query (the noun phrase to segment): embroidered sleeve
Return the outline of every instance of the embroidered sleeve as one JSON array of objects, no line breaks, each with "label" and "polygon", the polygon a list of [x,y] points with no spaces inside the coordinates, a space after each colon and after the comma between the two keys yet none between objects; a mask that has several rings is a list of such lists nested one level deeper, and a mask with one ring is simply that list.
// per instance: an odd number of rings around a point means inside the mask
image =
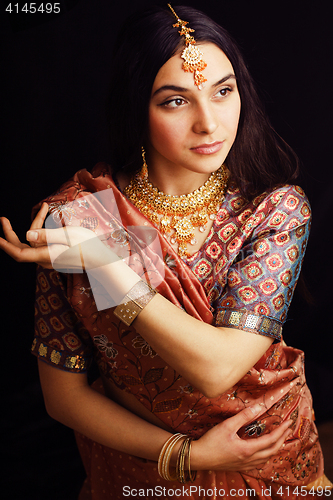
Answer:
[{"label": "embroidered sleeve", "polygon": [[[300,272],[308,238],[311,214],[309,205],[301,188],[293,186],[287,186],[276,190],[259,203],[255,210],[243,213],[236,218],[242,222],[234,243],[229,244],[229,249],[240,247],[230,266],[220,280],[224,281],[224,286],[215,305],[215,325],[237,328],[267,336],[280,340],[281,332]],[[228,255],[229,262],[233,256]]]},{"label": "embroidered sleeve", "polygon": [[35,312],[35,336],[31,350],[34,355],[51,365],[67,371],[78,372],[82,372],[86,371],[90,364],[92,359],[92,342],[88,332],[87,332],[71,307],[66,297],[64,285],[58,272],[51,270],[44,269],[39,267],[37,270],[37,278]]}]

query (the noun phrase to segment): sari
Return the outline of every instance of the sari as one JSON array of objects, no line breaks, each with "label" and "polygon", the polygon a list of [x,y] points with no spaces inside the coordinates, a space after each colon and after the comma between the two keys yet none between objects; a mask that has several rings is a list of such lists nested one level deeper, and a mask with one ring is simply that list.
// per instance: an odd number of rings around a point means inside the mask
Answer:
[{"label": "sari", "polygon": [[[82,273],[62,275],[55,271],[39,270],[37,278],[36,333],[32,348],[33,354],[53,366],[73,372],[86,371],[93,358],[97,362],[100,373],[118,388],[131,394],[150,412],[171,429],[197,439],[212,427],[249,406],[259,403],[262,407],[262,413],[238,433],[242,438],[251,439],[269,432],[286,419],[291,418],[293,432],[277,455],[260,467],[246,472],[198,471],[195,481],[185,486],[159,478],[156,462],[128,455],[99,444],[78,433],[76,439],[87,474],[87,478],[80,495],[80,500],[100,500],[130,496],[149,498],[167,498],[176,497],[196,499],[251,498],[278,500],[282,498],[315,497],[315,486],[322,484],[324,488],[332,485],[324,475],[323,459],[314,420],[311,395],[305,381],[303,352],[286,345],[280,334],[299,274],[307,242],[311,217],[309,205],[302,189],[296,186],[282,186],[249,202],[242,199],[237,189],[230,186],[207,239],[199,251],[190,257],[181,259],[162,235],[156,231],[162,255],[156,255],[149,245],[144,246],[145,259],[132,259],[131,265],[165,297],[197,319],[219,327],[231,327],[271,337],[275,340],[265,354],[247,374],[225,393],[215,398],[207,398],[164,361],[136,331],[134,326],[127,327],[113,313],[113,307],[98,307],[100,300],[98,288]],[[153,228],[152,224],[126,199],[118,188],[107,165],[98,163],[91,174],[82,169],[54,195],[46,199],[53,218],[58,223],[89,228],[120,255],[130,240],[140,245],[140,233],[132,228]],[[90,202],[90,193],[106,193],[111,190],[104,204]],[[103,386],[99,378],[92,387],[103,393]],[[114,216],[116,203],[120,220]],[[161,258],[164,274],[155,270],[161,268]]]}]

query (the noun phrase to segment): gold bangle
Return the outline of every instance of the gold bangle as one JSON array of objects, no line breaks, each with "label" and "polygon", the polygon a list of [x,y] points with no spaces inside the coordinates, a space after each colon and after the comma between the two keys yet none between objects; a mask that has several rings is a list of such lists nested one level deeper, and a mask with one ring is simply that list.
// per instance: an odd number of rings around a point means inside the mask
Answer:
[{"label": "gold bangle", "polygon": [[192,483],[193,482],[195,481],[197,472],[195,470],[193,477],[192,474],[190,464],[190,456],[192,440],[191,437],[188,444],[188,471],[189,479]]},{"label": "gold bangle", "polygon": [[[178,481],[182,484],[184,484],[189,481],[194,482],[196,477],[196,472],[192,475],[190,464],[190,455],[192,439],[193,438],[187,437],[182,444],[179,450],[178,456],[177,458],[176,473]],[[186,454],[187,456],[187,471],[185,470],[186,462]]]},{"label": "gold bangle", "polygon": [[188,444],[191,439],[192,438],[187,437],[182,444],[180,449],[179,451],[177,463],[177,478],[180,483],[184,484],[188,481],[187,480],[185,472],[185,459],[186,451],[188,447]]},{"label": "gold bangle", "polygon": [[145,306],[150,302],[157,292],[153,289],[145,282],[141,280],[133,286],[125,296],[121,304],[116,307],[114,311],[114,315],[122,321],[126,326],[130,326]]},{"label": "gold bangle", "polygon": [[169,439],[165,442],[160,452],[158,460],[158,472],[161,478],[162,476],[162,464],[165,453],[166,450],[169,444],[175,437],[176,436],[180,435],[178,432],[177,434],[171,435]]},{"label": "gold bangle", "polygon": [[173,449],[177,442],[181,439],[186,438],[186,436],[182,434],[178,433],[171,436],[166,442],[163,446],[160,453],[158,461],[158,472],[160,476],[164,479],[169,481],[173,481],[177,479],[177,473],[173,477],[170,473],[170,462]]},{"label": "gold bangle", "polygon": [[157,292],[147,283],[145,281],[141,280],[134,285],[127,293],[126,296],[136,304],[143,309],[147,305]]},{"label": "gold bangle", "polygon": [[177,476],[177,480],[181,483],[183,482],[182,480],[181,467],[181,459],[183,452],[184,447],[186,444],[186,439],[185,439],[180,447],[177,458],[176,471]]},{"label": "gold bangle", "polygon": [[181,434],[177,435],[168,446],[165,452],[162,462],[162,476],[165,480],[172,481],[176,480],[178,475],[174,474],[173,477],[170,473],[170,462],[172,453],[174,448],[178,441],[179,441],[185,437]]}]

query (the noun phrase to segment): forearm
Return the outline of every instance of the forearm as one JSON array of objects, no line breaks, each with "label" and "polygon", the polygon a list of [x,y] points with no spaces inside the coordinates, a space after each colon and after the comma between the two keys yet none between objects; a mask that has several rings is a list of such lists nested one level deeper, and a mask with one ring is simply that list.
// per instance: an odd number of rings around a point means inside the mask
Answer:
[{"label": "forearm", "polygon": [[266,351],[271,343],[271,339],[240,330],[228,328],[218,328],[193,318],[160,295],[157,295],[139,315],[135,321],[135,328],[149,343],[159,355],[195,387],[208,397],[216,397],[225,392],[238,382]]},{"label": "forearm", "polygon": [[[161,450],[165,442],[171,437],[171,433],[142,419],[94,390],[88,386],[85,374],[75,374],[63,371],[48,365],[44,361],[39,361],[39,371],[46,407],[52,417],[103,445],[129,454],[157,462]],[[191,466],[193,470],[215,469],[236,470],[248,470],[267,457],[277,452],[286,437],[286,433],[291,421],[284,422],[271,433],[254,440],[241,440],[237,434],[238,429],[251,421],[263,409],[258,405],[253,410],[249,408],[215,426],[198,440],[192,441]],[[181,442],[173,448],[170,465],[175,467]]]},{"label": "forearm", "polygon": [[[137,330],[162,358],[204,394],[209,397],[214,397],[226,391],[241,379],[248,370],[252,368],[270,346],[272,339],[231,328],[217,328],[195,319],[183,312],[177,307],[163,297],[156,295],[139,315],[134,324]],[[89,237],[85,228],[76,228],[73,245],[65,252],[60,253],[64,261],[63,265],[67,265],[65,255],[71,260],[68,254],[77,246],[81,247],[82,253],[81,257],[87,271],[101,283],[114,302],[119,304],[128,291],[140,280],[140,276],[121,260],[98,239]],[[59,254],[59,247],[68,243],[67,236],[62,229],[48,230],[48,243],[57,243],[56,248]],[[85,242],[92,240],[93,244]],[[106,265],[99,266],[106,261]]]},{"label": "forearm", "polygon": [[[161,357],[194,386],[209,397],[215,397],[229,389],[251,368],[265,352],[273,341],[269,338],[230,328],[217,328],[192,317],[160,295],[156,295],[140,313],[134,324],[135,328]],[[124,294],[141,278],[123,262],[118,262],[93,271],[97,278],[111,295],[120,288]]]},{"label": "forearm", "polygon": [[[38,365],[46,409],[52,418],[77,431],[94,441],[115,450],[157,462],[163,446],[173,434],[141,418],[125,408],[119,405],[104,395],[96,391],[88,385],[85,374],[79,374],[62,371],[39,360]],[[203,464],[210,463],[209,455],[202,460],[203,452],[197,453],[196,448],[200,441],[192,441],[193,468],[201,469]],[[170,460],[170,465],[175,468],[181,440],[174,446]]]},{"label": "forearm", "polygon": [[162,446],[171,435],[168,431],[154,425],[139,417],[93,389],[87,384],[85,377],[81,374],[74,374],[55,369],[40,360],[39,365],[40,376],[46,408],[51,417],[69,427],[81,433],[94,441],[119,451],[151,460],[157,461]]},{"label": "forearm", "polygon": [[70,406],[68,404],[59,416],[64,424],[83,434],[93,440],[104,445],[129,454],[152,460],[157,461],[159,453],[164,443],[171,434],[164,430],[145,421],[106,397],[87,387],[75,395],[75,403]]}]

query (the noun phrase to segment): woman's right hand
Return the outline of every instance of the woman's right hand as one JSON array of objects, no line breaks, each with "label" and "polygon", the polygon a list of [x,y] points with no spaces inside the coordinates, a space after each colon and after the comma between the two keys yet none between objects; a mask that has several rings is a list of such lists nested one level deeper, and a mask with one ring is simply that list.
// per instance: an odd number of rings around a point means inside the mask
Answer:
[{"label": "woman's right hand", "polygon": [[[47,244],[41,244],[38,242],[29,241],[29,245],[21,242],[17,235],[12,228],[10,221],[4,217],[0,218],[5,238],[0,238],[0,249],[4,250],[8,255],[18,262],[34,262],[46,268],[52,268]],[[41,229],[48,212],[48,207],[47,203],[43,203],[41,208],[32,223],[30,229],[30,231]]]},{"label": "woman's right hand", "polygon": [[262,410],[262,406],[256,405],[255,406],[244,410],[215,426],[206,433],[198,440],[192,442],[191,453],[191,469],[196,470],[214,470],[237,471],[247,471],[262,465],[279,451],[288,437],[293,432],[289,429],[292,421],[288,420],[279,425],[276,429],[269,433],[257,438],[241,439],[237,433],[240,428],[250,423]]},{"label": "woman's right hand", "polygon": [[114,262],[118,257],[108,248],[103,244],[93,231],[82,227],[61,227],[53,229],[42,229],[48,212],[48,204],[44,203],[32,223],[30,229],[27,233],[27,238],[29,245],[21,242],[17,235],[12,228],[9,220],[4,217],[0,218],[5,238],[0,238],[0,248],[15,260],[20,263],[27,262],[36,263],[47,269],[55,268],[57,270],[78,270],[82,273],[82,265],[85,264],[86,269],[90,269]]}]

